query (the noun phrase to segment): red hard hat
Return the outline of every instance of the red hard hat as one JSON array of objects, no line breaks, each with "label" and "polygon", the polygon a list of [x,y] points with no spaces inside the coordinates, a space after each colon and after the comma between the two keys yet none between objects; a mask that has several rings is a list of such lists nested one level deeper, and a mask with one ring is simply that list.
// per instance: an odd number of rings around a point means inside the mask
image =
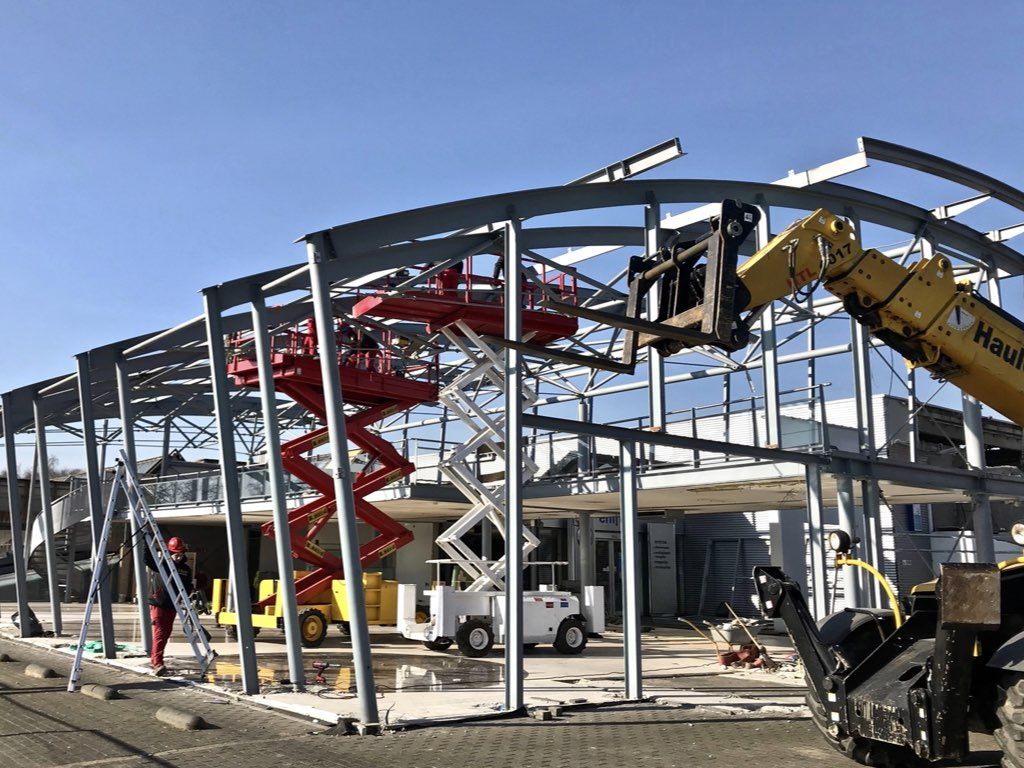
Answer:
[{"label": "red hard hat", "polygon": [[178,537],[171,537],[167,544],[168,549],[173,553],[182,553],[186,551],[186,546],[183,540]]}]

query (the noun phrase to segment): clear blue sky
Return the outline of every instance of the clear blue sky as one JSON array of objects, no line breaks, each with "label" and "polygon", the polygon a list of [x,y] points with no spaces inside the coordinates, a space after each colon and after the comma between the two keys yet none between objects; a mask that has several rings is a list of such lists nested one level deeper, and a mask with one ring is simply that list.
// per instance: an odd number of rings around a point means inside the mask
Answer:
[{"label": "clear blue sky", "polygon": [[6,2],[0,27],[0,257],[2,261],[0,390],[70,370],[74,352],[170,324],[200,313],[199,287],[304,257],[292,239],[309,230],[413,206],[563,181],[664,138],[678,134],[690,156],[670,166],[664,175],[764,179],[851,153],[863,133],[942,153],[1024,187],[1024,161],[1021,157],[1024,5],[1007,3],[873,3],[862,9],[831,3],[286,3]]}]

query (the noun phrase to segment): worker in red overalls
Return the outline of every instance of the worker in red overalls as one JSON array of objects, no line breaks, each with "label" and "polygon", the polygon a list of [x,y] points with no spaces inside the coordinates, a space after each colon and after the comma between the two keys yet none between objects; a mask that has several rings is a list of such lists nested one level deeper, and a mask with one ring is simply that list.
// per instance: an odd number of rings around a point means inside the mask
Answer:
[{"label": "worker in red overalls", "polygon": [[[159,576],[156,563],[147,547],[145,557],[147,566],[157,574],[149,600],[152,632],[151,667],[155,675],[162,676],[168,674],[164,662],[164,650],[170,637],[177,612],[172,599]],[[167,548],[171,554],[171,560],[181,579],[185,596],[189,595],[193,589],[193,579],[192,570],[187,560],[186,554],[187,548],[183,540],[178,537],[171,537],[167,543]]]}]

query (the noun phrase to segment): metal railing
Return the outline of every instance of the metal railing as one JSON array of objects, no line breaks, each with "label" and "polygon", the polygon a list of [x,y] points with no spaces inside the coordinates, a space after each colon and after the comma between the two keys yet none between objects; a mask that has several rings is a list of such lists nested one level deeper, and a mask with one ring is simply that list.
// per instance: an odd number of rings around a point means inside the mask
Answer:
[{"label": "metal railing", "polygon": [[[763,395],[752,396],[731,401],[692,406],[667,412],[666,429],[672,433],[746,445],[765,447]],[[580,437],[547,433],[524,436],[525,447],[541,468],[534,483],[587,479],[617,471],[618,448],[603,438],[589,439],[589,462],[581,462]],[[806,404],[807,412],[803,418],[784,414],[780,448],[810,452],[827,452],[830,448],[829,428],[825,414],[825,384],[780,392],[784,407]],[[221,478],[219,468],[206,471],[156,478],[141,478],[147,502],[155,508],[216,505],[221,501]],[[459,444],[457,440],[405,437],[396,443],[399,452],[418,468],[410,475],[395,482],[391,487],[446,484],[439,467],[445,456]],[[649,446],[640,444],[638,457],[643,472],[693,470],[740,461],[750,463],[752,459],[725,454],[658,448],[653,456]],[[263,464],[239,468],[239,485],[242,502],[270,498],[270,488],[267,467]],[[479,451],[474,460],[478,476],[494,474],[497,479],[503,471],[503,464],[489,451]],[[609,422],[614,425],[646,430],[651,425],[648,415]],[[313,493],[309,487],[286,474],[286,493],[295,497]],[[55,507],[62,504],[83,503],[83,489],[55,500]],[[563,470],[558,468],[563,461],[568,466]]]}]

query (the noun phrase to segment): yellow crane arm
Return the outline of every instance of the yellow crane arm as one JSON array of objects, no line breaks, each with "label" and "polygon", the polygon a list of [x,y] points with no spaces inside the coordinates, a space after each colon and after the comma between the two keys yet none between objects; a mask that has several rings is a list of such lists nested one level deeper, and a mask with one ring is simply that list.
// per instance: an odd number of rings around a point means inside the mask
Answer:
[{"label": "yellow crane arm", "polygon": [[787,228],[736,269],[736,275],[751,296],[743,310],[754,309],[812,286],[817,281],[842,300],[847,311],[881,340],[901,353],[912,367],[926,368],[937,378],[946,379],[1020,425],[1024,425],[1024,324],[975,292],[969,282],[955,282],[950,260],[941,254],[904,266],[874,249],[863,250],[851,224],[822,208]]}]

